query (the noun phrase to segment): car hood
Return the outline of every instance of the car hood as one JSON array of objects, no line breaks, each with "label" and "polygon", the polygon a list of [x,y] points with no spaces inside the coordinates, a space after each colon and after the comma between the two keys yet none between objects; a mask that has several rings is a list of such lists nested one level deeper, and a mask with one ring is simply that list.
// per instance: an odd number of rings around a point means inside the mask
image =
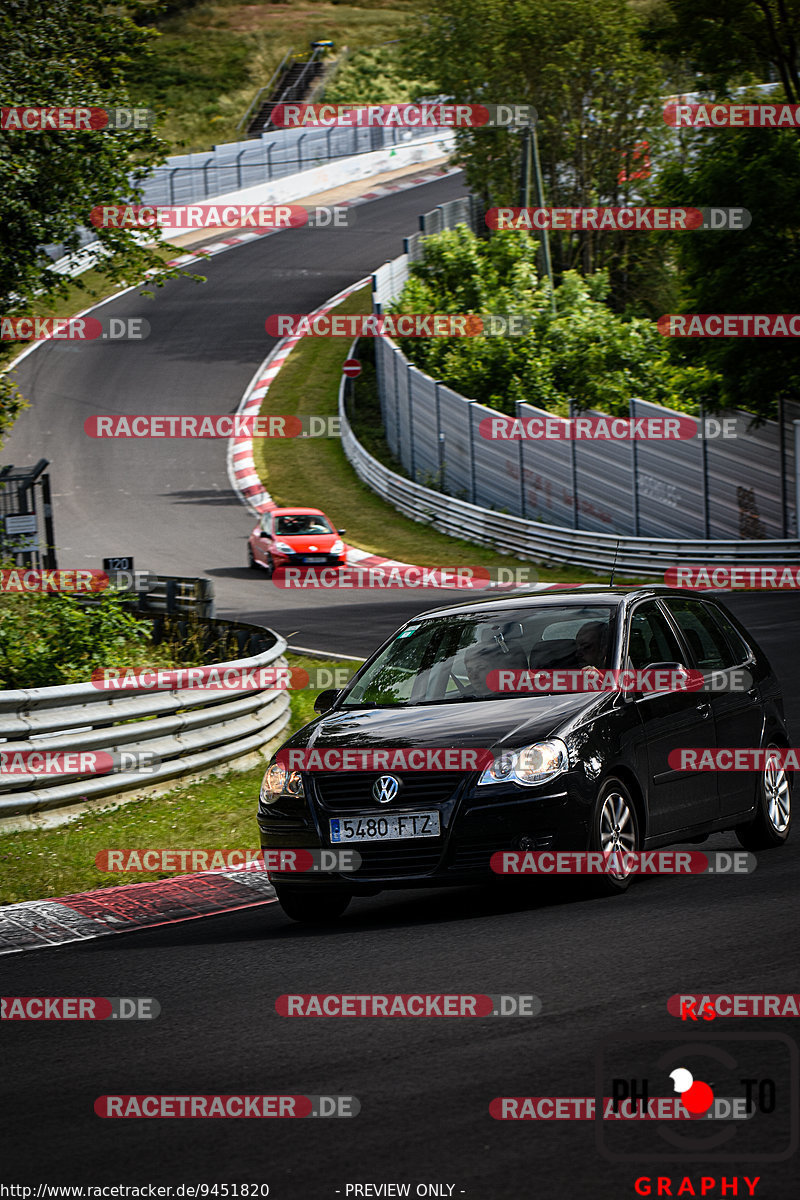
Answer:
[{"label": "car hood", "polygon": [[318,551],[327,553],[340,535],[335,534],[288,535],[275,535],[275,540],[284,542],[297,552],[301,553]]},{"label": "car hood", "polygon": [[390,709],[360,709],[331,711],[297,733],[287,745],[320,748],[387,748],[404,747],[425,748],[496,748],[502,746],[513,748],[553,735],[579,718],[605,707],[610,699],[607,695],[577,693],[573,694],[504,698],[496,700],[468,701]]}]

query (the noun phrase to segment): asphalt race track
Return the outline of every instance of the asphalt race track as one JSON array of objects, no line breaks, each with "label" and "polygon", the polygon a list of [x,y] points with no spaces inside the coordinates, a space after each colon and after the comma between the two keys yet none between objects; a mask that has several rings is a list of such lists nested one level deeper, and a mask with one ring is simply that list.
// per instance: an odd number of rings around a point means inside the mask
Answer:
[{"label": "asphalt race track", "polygon": [[[208,277],[205,284],[181,278],[167,283],[149,300],[134,290],[101,308],[102,317],[146,317],[152,329],[148,339],[138,342],[50,342],[23,359],[15,377],[32,406],[18,420],[4,447],[4,461],[24,465],[49,457],[60,567],[101,566],[104,556],[133,554],[136,566],[165,574],[209,577],[215,582],[216,614],[270,625],[299,646],[365,655],[396,628],[398,612],[406,616],[438,604],[439,593],[428,592],[429,599],[353,593],[333,602],[329,594],[291,592],[291,596],[246,568],[246,539],[255,522],[229,487],[225,440],[97,440],[84,435],[83,422],[93,413],[227,413],[235,410],[251,377],[277,341],[264,332],[265,317],[277,312],[308,313],[403,250],[403,237],[418,229],[418,214],[465,193],[461,174],[351,209],[352,228],[289,230],[233,248],[186,270]],[[296,503],[307,503],[299,486]]]},{"label": "asphalt race track", "polygon": [[[797,1021],[729,1019],[693,1030],[666,1012],[667,997],[681,992],[798,992],[797,877],[800,843],[797,833],[785,848],[762,854],[753,875],[642,879],[625,896],[595,900],[570,880],[510,888],[410,891],[357,900],[333,930],[319,933],[290,924],[275,905],[73,947],[9,956],[0,963],[4,996],[154,996],[163,1010],[155,1022],[25,1022],[2,1025],[2,1077],[18,1081],[3,1103],[4,1175],[16,1183],[268,1183],[272,1200],[332,1200],[353,1183],[437,1184],[474,1200],[632,1197],[637,1177],[685,1177],[739,1177],[738,1196],[749,1194],[740,1177],[761,1177],[755,1196],[785,1200],[797,1195],[797,1156],[760,1164],[751,1155],[780,1149],[785,1113],[798,1096],[779,1089],[775,1114],[757,1114],[745,1150],[725,1161],[662,1161],[665,1141],[652,1133],[643,1161],[609,1161],[596,1147],[592,1122],[497,1122],[487,1111],[495,1096],[594,1096],[595,1054],[604,1038],[611,1072],[649,1076],[652,1095],[671,1095],[671,1083],[643,1051],[631,1073],[631,1048],[647,1030],[674,1037],[676,1046],[726,1033],[794,1033]],[[52,458],[61,566],[98,565],[104,554],[133,553],[139,565],[167,573],[207,574],[216,581],[219,611],[268,623],[304,645],[365,654],[408,614],[437,603],[437,596],[328,599],[305,593],[288,604],[268,582],[241,569],[250,519],[229,491],[222,443],[98,443],[82,437],[82,420],[93,411],[230,411],[268,349],[262,321],[269,311],[308,311],[398,251],[418,212],[460,193],[456,178],[358,208],[353,231],[286,233],[224,253],[207,264],[208,285],[173,282],[145,310],[154,333],[141,345],[72,347],[55,343],[26,358],[19,375],[34,406],[20,420],[5,457],[19,464]],[[283,992],[533,992],[542,999],[542,1015],[529,1019],[290,1019],[277,1016],[273,1002]],[[359,1097],[362,1111],[353,1121],[102,1120],[93,1113],[94,1099],[103,1094],[347,1094]],[[800,729],[800,613],[793,595],[737,595],[729,602],[762,644],[782,678],[794,745]],[[750,1041],[738,1043],[735,1077],[780,1077],[782,1046]],[[114,315],[140,315],[143,303],[132,294],[108,306]],[[707,848],[735,848],[729,834],[711,838]]]}]

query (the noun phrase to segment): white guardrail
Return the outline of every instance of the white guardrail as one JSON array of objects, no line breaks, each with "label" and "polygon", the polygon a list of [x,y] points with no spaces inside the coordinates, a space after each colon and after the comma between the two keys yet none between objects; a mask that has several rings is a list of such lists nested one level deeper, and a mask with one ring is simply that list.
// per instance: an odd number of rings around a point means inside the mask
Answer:
[{"label": "white guardrail", "polygon": [[[21,822],[12,820],[120,794],[166,790],[163,785],[239,760],[243,768],[269,752],[289,721],[288,692],[274,688],[235,693],[189,689],[166,691],[126,690],[118,692],[100,690],[92,682],[0,692],[0,751],[7,754],[19,751],[136,753],[155,755],[160,762],[150,771],[117,772],[101,775],[0,776],[0,834],[36,821]],[[286,667],[286,640],[266,629],[264,635],[272,634],[274,644],[252,656],[214,665],[220,668]]]},{"label": "white guardrail", "polygon": [[[359,478],[375,493],[406,516],[450,536],[490,546],[521,559],[584,567],[599,572],[609,572],[616,563],[616,573],[662,577],[669,566],[703,565],[707,563],[752,564],[797,564],[800,560],[800,541],[792,539],[724,540],[659,539],[567,529],[484,508],[444,494],[399,475],[370,455],[358,441],[348,421],[345,402],[349,380],[344,375],[339,389],[339,410],[343,451]],[[355,355],[355,341],[349,353]]]}]

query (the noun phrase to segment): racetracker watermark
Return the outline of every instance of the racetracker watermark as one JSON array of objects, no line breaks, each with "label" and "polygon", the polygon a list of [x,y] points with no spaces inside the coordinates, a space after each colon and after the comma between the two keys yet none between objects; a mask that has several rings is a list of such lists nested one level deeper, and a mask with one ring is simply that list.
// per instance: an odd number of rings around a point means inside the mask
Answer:
[{"label": "racetracker watermark", "polygon": [[482,1017],[537,1016],[542,1010],[541,1000],[534,995],[476,994],[283,994],[275,1000],[275,1012],[284,1017]]},{"label": "racetracker watermark", "polygon": [[90,223],[97,228],[132,229],[145,229],[158,228],[170,230],[215,229],[219,228],[272,230],[292,228],[341,228],[351,226],[354,221],[353,210],[346,206],[310,206],[295,204],[272,205],[190,204],[186,205],[96,205],[90,212]]},{"label": "racetracker watermark", "polygon": [[530,104],[487,104],[424,102],[420,103],[380,104],[355,106],[351,105],[278,103],[274,108],[271,117],[272,125],[278,128],[335,127],[401,128],[523,128],[536,123],[537,110]]},{"label": "racetracker watermark", "polygon": [[698,104],[670,102],[663,107],[663,117],[666,124],[678,128],[729,128],[736,127],[759,128],[795,128],[800,126],[800,105],[794,104],[741,103],[735,104],[724,104],[714,103]]},{"label": "racetracker watermark", "polygon": [[794,994],[676,994],[669,997],[666,1007],[669,1013],[685,1021],[712,1020],[721,1017],[800,1017],[800,993]]},{"label": "racetracker watermark", "polygon": [[722,669],[705,674],[698,670],[684,668],[679,670],[650,668],[642,670],[613,669],[604,671],[594,667],[572,669],[548,670],[514,669],[493,669],[486,674],[486,687],[493,692],[548,694],[554,692],[627,692],[649,694],[682,691],[705,692],[747,692],[753,685],[752,675],[746,669]]},{"label": "racetracker watermark", "polygon": [[505,875],[593,875],[618,874],[667,875],[718,874],[749,874],[756,869],[757,861],[754,854],[744,851],[725,852],[675,851],[653,851],[641,852],[620,850],[615,851],[498,851],[490,857],[490,868],[494,873]]},{"label": "racetracker watermark", "polygon": [[103,1095],[94,1102],[94,1110],[97,1116],[107,1118],[260,1118],[355,1117],[362,1107],[357,1097],[344,1095],[162,1095]]},{"label": "racetracker watermark", "polygon": [[701,590],[735,590],[800,589],[800,568],[783,565],[766,566],[708,565],[709,566],[671,567],[665,572],[664,581],[669,587]]},{"label": "racetracker watermark", "polygon": [[143,318],[129,318],[109,317],[101,319],[92,317],[54,318],[0,316],[0,340],[9,341],[73,340],[80,341],[108,340],[114,342],[143,340],[149,336],[151,329],[149,322]]},{"label": "racetracker watermark", "polygon": [[274,690],[319,690],[345,687],[358,668],[291,668],[282,665],[261,667],[215,664],[208,666],[117,672],[107,669],[98,668],[92,673],[91,681],[96,689],[106,691],[174,691],[189,690],[235,692]]},{"label": "racetracker watermark", "polygon": [[[643,440],[692,440],[705,432],[699,421],[690,416],[662,417],[639,417],[632,420],[624,417],[601,416],[566,418],[554,416],[522,418],[498,415],[481,419],[479,426],[479,435],[486,440],[518,441],[523,440],[611,440],[620,441]],[[729,430],[722,435],[731,438],[737,435]],[[718,427],[724,423],[714,422]]]},{"label": "racetracker watermark", "polygon": [[656,322],[659,333],[667,337],[793,338],[800,337],[800,314],[664,314]]},{"label": "racetracker watermark", "polygon": [[712,748],[682,748],[669,751],[668,764],[673,770],[762,772],[769,766],[788,771],[800,771],[800,748]]},{"label": "racetracker watermark", "polygon": [[0,779],[4,776],[18,777],[59,775],[103,775],[113,773],[140,774],[152,774],[158,770],[162,759],[151,751],[122,751],[113,753],[102,751],[68,751],[16,750],[8,748],[11,743],[6,743],[4,748],[0,749]]},{"label": "racetracker watermark", "polygon": [[155,111],[145,108],[57,107],[35,107],[18,106],[0,108],[0,132],[72,132],[113,131],[131,129],[137,130],[152,128],[155,122]]},{"label": "racetracker watermark", "polygon": [[698,208],[684,207],[664,208],[644,207],[538,208],[491,208],[485,215],[486,225],[491,229],[525,231],[544,230],[567,231],[643,231],[742,230],[748,228],[752,220],[750,212],[742,208]]},{"label": "racetracker watermark", "polygon": [[273,337],[300,336],[328,337],[353,339],[358,337],[425,338],[466,338],[488,336],[525,336],[534,328],[535,318],[524,314],[455,314],[433,313],[399,314],[344,314],[333,312],[315,314],[273,314],[265,320],[265,331]]},{"label": "racetracker watermark", "polygon": [[355,850],[321,849],[204,849],[141,848],[105,850],[95,855],[95,865],[98,870],[109,873],[164,872],[195,873],[220,870],[231,871],[297,873],[348,872],[357,870],[361,864],[361,856]]},{"label": "racetracker watermark", "polygon": [[491,750],[482,748],[459,749],[454,747],[412,749],[407,747],[366,749],[346,748],[322,748],[316,749],[283,747],[276,753],[275,762],[290,771],[310,772],[315,771],[332,772],[341,771],[370,772],[417,771],[474,772],[491,766],[495,760]]},{"label": "racetracker watermark", "polygon": [[80,594],[95,593],[105,590],[112,585],[108,574],[102,570],[85,568],[77,569],[26,569],[9,568],[0,570],[0,593],[76,593]]},{"label": "racetracker watermark", "polygon": [[161,1011],[161,1005],[156,999],[147,997],[3,997],[0,1001],[0,1019],[13,1020],[149,1020],[157,1018]]},{"label": "racetracker watermark", "polygon": [[386,566],[365,567],[354,565],[317,568],[311,565],[276,567],[271,578],[274,585],[285,589],[407,589],[416,590],[422,588],[472,590],[534,586],[539,578],[534,568],[432,567],[404,564],[395,564]]},{"label": "racetracker watermark", "polygon": [[173,439],[286,438],[341,438],[341,418],[337,415],[282,415],[274,414],[255,416],[236,414],[187,415],[147,414],[116,416],[95,414],[85,419],[83,428],[86,435],[93,438]]},{"label": "racetracker watermark", "polygon": [[[489,1107],[490,1115],[497,1120],[595,1121],[598,1117],[595,1097],[528,1097],[495,1097]],[[629,1099],[619,1102],[610,1097],[603,1097],[602,1120],[662,1121],[667,1120],[697,1120],[696,1116],[687,1110],[679,1097],[657,1097],[646,1101]],[[708,1119],[725,1120],[746,1120],[754,1114],[747,1111],[746,1100],[742,1098],[729,1099],[719,1098],[704,1116]]]}]

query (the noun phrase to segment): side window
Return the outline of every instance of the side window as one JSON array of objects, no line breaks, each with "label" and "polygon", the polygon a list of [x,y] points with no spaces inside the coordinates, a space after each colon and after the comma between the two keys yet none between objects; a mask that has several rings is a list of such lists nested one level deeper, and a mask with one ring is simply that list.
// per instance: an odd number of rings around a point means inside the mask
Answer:
[{"label": "side window", "polygon": [[723,630],[711,608],[699,601],[676,599],[664,600],[667,607],[680,627],[694,658],[697,668],[703,671],[710,671],[734,667],[743,660],[730,646]]},{"label": "side window", "polygon": [[665,618],[654,602],[648,601],[636,606],[630,617],[628,644],[628,657],[631,667],[636,670],[641,670],[655,662],[681,662],[684,656],[674,635]]},{"label": "side window", "polygon": [[724,613],[715,606],[704,606],[716,625],[722,630],[733,657],[732,662],[736,665],[740,665],[752,657],[752,651],[746,643],[739,632]]}]

